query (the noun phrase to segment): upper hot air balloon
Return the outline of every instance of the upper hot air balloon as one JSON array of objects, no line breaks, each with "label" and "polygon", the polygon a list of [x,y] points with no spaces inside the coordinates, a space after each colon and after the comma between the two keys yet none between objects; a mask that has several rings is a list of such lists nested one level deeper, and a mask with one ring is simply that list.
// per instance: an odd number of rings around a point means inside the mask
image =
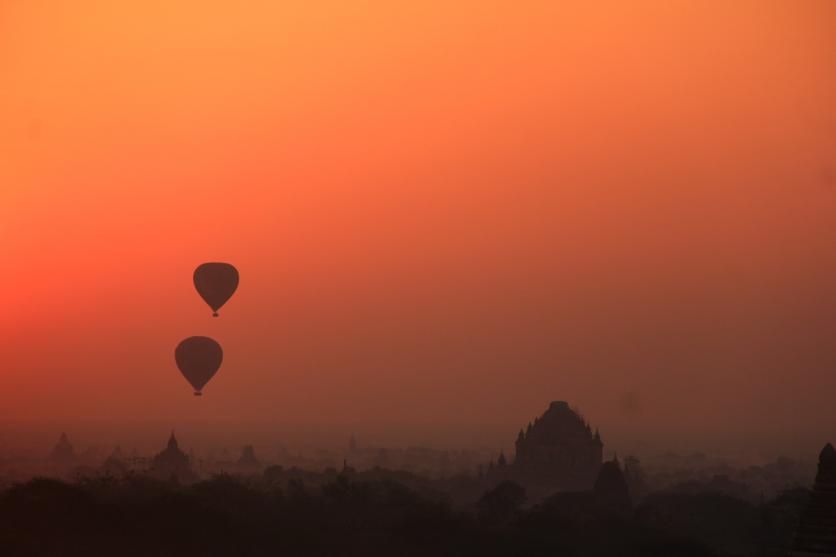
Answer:
[{"label": "upper hot air balloon", "polygon": [[203,388],[219,369],[223,359],[223,351],[220,345],[210,337],[197,336],[187,338],[178,345],[175,351],[175,361],[181,372],[195,390],[194,395],[201,396]]},{"label": "upper hot air balloon", "polygon": [[196,290],[213,311],[213,316],[218,318],[218,311],[231,297],[237,289],[239,281],[239,274],[235,267],[227,263],[212,262],[202,264],[195,270],[193,278]]}]

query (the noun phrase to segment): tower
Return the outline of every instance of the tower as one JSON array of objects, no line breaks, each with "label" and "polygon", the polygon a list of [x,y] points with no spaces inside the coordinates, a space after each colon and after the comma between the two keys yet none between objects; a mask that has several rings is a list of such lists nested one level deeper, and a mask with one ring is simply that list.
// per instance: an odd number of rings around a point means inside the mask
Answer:
[{"label": "tower", "polygon": [[631,507],[631,503],[628,486],[621,469],[617,456],[615,456],[612,461],[604,462],[601,467],[597,478],[593,487],[594,498],[597,506],[610,511],[621,513],[629,511]]},{"label": "tower", "polygon": [[791,555],[795,557],[836,557],[836,450],[829,442],[821,451],[819,457],[818,470],[809,503],[802,516],[795,535]]}]

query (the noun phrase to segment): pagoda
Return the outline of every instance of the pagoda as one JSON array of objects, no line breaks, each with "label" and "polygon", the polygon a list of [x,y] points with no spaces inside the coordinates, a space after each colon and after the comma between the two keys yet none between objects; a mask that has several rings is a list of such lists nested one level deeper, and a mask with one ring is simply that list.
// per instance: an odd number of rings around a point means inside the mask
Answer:
[{"label": "pagoda", "polygon": [[793,548],[790,555],[794,557],[836,557],[836,450],[829,442],[820,453],[817,474],[809,502],[801,517],[793,543]]},{"label": "pagoda", "polygon": [[166,448],[153,458],[150,473],[152,476],[162,480],[172,480],[181,483],[189,483],[197,480],[197,476],[192,469],[189,458],[179,447],[173,431],[172,432]]}]

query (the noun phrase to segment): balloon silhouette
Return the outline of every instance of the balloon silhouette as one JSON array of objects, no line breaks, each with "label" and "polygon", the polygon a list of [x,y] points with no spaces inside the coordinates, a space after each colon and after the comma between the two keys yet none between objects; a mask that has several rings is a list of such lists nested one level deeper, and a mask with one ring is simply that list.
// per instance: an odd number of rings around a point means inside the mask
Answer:
[{"label": "balloon silhouette", "polygon": [[193,279],[196,290],[213,311],[213,316],[218,318],[218,311],[231,297],[237,289],[239,281],[239,274],[235,267],[226,263],[204,263],[197,267],[194,273]]},{"label": "balloon silhouette", "polygon": [[182,374],[195,390],[194,396],[202,396],[201,390],[217,372],[223,360],[223,351],[220,345],[210,337],[196,336],[183,340],[177,347],[175,351],[175,361]]}]

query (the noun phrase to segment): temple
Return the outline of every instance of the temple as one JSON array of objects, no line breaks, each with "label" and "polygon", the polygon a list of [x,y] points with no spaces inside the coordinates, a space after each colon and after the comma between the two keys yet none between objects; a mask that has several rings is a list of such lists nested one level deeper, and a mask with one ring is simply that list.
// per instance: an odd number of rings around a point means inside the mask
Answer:
[{"label": "temple", "polygon": [[172,432],[166,448],[153,458],[150,474],[158,479],[176,481],[180,483],[189,483],[197,480],[197,476],[191,466],[189,458],[179,447],[173,431]]},{"label": "temple", "polygon": [[50,460],[60,464],[68,464],[74,462],[76,458],[76,454],[72,445],[69,441],[68,437],[66,433],[61,433],[59,440],[53,448],[50,454]]},{"label": "temple", "polygon": [[253,445],[245,445],[242,449],[241,455],[238,461],[238,465],[241,467],[250,468],[254,468],[258,467],[260,463],[256,457],[255,452]]},{"label": "temple", "polygon": [[800,520],[793,543],[793,549],[790,555],[794,557],[836,557],[836,450],[829,442],[821,452],[819,458],[818,470],[809,503]]},{"label": "temple", "polygon": [[603,509],[617,513],[627,513],[632,509],[632,503],[628,485],[616,455],[612,460],[603,463],[593,487],[595,502],[599,509]]},{"label": "temple", "polygon": [[489,466],[489,475],[517,481],[528,488],[543,492],[588,490],[592,488],[602,466],[603,443],[598,432],[593,433],[589,424],[564,401],[553,401],[544,414],[520,430],[515,444],[516,452],[513,462],[508,465],[505,455],[501,454],[496,466]]},{"label": "temple", "polygon": [[560,491],[545,498],[541,504],[543,508],[569,519],[586,519],[594,516],[611,515],[628,515],[632,509],[632,502],[629,489],[617,457],[610,461],[604,462],[591,490],[579,491]]},{"label": "temple", "polygon": [[118,477],[125,475],[130,471],[124,459],[121,447],[117,446],[101,465],[100,472],[105,475]]}]

